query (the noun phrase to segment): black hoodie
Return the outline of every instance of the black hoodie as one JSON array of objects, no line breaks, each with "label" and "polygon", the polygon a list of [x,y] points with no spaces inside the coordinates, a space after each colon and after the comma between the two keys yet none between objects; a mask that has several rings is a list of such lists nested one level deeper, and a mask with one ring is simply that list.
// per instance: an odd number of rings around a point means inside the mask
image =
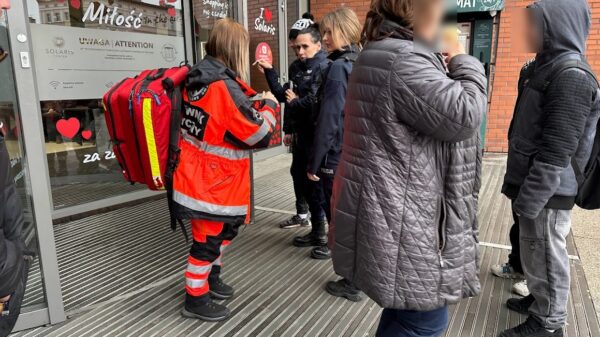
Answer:
[{"label": "black hoodie", "polygon": [[543,36],[543,45],[542,49],[536,56],[536,66],[541,67],[554,62],[559,58],[568,55],[584,55],[587,41],[591,25],[591,14],[586,0],[545,0],[536,2],[527,8],[532,12],[535,19]]},{"label": "black hoodie", "polygon": [[15,290],[20,279],[21,271],[24,265],[23,244],[21,237],[21,233],[23,225],[23,216],[19,198],[10,171],[10,167],[9,158],[4,139],[0,132],[0,298],[12,294]]},{"label": "black hoodie", "polygon": [[580,167],[585,167],[590,155],[600,109],[597,86],[594,79],[582,70],[572,69],[563,72],[543,91],[532,85],[544,79],[550,68],[572,59],[584,61],[585,46],[591,24],[590,10],[585,0],[541,0],[528,7],[537,23],[543,38],[542,50],[537,53],[535,61],[526,67],[527,71],[522,72],[518,98],[509,133],[509,151],[503,193],[515,201],[513,206],[516,213],[527,218],[536,218],[545,207],[557,209],[572,209],[578,188],[571,161],[574,156]]}]

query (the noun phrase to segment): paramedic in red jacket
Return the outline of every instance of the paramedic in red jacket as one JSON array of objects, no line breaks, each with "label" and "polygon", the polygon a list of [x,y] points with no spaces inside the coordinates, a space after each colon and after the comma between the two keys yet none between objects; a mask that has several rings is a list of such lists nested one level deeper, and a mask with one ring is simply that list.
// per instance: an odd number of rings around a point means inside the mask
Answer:
[{"label": "paramedic in red jacket", "polygon": [[186,282],[186,292],[185,307],[182,312],[183,316],[210,321],[222,321],[231,314],[225,306],[215,303],[211,299],[227,299],[233,296],[233,288],[220,279],[221,263],[221,253],[237,234],[240,225],[248,222],[249,216],[251,179],[249,154],[251,149],[267,147],[276,122],[275,115],[279,113],[279,105],[271,93],[264,94],[261,100],[251,100],[257,93],[241,80],[249,72],[249,36],[244,27],[230,19],[223,19],[216,23],[206,45],[207,56],[193,67],[188,75],[183,93],[183,100],[179,164],[174,174],[173,195],[175,217],[182,219],[192,219],[193,242],[185,274]]}]

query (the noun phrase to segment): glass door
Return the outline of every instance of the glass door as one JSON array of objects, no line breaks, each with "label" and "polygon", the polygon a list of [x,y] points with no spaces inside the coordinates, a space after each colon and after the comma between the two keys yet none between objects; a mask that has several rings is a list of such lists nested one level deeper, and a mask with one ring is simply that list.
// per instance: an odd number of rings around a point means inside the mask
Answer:
[{"label": "glass door", "polygon": [[185,60],[183,13],[181,0],[29,0],[27,5],[37,80],[37,85],[48,169],[52,190],[53,209],[58,210],[110,198],[132,192],[146,190],[145,186],[126,183],[112,149],[105,120],[101,99],[105,92],[122,79],[135,75],[146,69],[165,68],[177,66]]},{"label": "glass door", "polygon": [[[19,105],[19,98],[15,78],[14,68],[17,62],[13,58],[14,53],[10,42],[10,29],[7,10],[0,9],[0,131],[4,137],[4,142],[8,150],[10,161],[10,172],[15,182],[23,213],[23,223],[17,221],[15,231],[25,241],[26,249],[35,255],[30,267],[28,280],[22,306],[22,317],[27,317],[30,313],[47,308],[46,293],[44,282],[44,275],[42,271],[38,235],[34,213],[33,193],[30,176],[32,174],[39,174],[38,170],[33,170],[30,164],[25,150],[23,132],[23,117]],[[4,226],[13,226],[5,222]],[[28,324],[22,318],[23,323]]]}]

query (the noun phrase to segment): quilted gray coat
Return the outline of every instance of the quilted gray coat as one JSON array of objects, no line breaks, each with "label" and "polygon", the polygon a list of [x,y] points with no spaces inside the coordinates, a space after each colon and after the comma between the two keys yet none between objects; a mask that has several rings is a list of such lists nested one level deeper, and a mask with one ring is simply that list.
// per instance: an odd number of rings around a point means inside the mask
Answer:
[{"label": "quilted gray coat", "polygon": [[342,157],[335,179],[332,206],[333,215],[330,240],[334,267],[337,274],[350,280],[384,308],[427,311],[479,294],[477,203],[480,181],[481,155],[479,131],[486,109],[486,77],[481,63],[471,56],[465,55],[454,57],[446,70],[441,56],[418,45],[410,39],[392,36],[379,41],[370,42],[359,56],[351,76],[345,112],[344,137]]}]

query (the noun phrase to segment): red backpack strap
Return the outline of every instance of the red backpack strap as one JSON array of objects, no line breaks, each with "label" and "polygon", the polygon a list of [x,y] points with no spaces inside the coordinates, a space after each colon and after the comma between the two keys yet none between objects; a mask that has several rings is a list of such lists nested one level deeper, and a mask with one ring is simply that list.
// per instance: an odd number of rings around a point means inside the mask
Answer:
[{"label": "red backpack strap", "polygon": [[185,65],[169,77],[163,79],[162,83],[163,87],[169,94],[172,106],[171,111],[169,147],[169,152],[167,168],[165,175],[168,205],[171,221],[171,227],[174,232],[178,224],[185,238],[186,242],[190,241],[183,221],[176,216],[175,211],[175,207],[173,199],[173,179],[174,173],[179,163],[180,151],[179,145],[181,116],[181,110],[183,99],[182,91],[183,84],[189,70],[189,66]]}]

